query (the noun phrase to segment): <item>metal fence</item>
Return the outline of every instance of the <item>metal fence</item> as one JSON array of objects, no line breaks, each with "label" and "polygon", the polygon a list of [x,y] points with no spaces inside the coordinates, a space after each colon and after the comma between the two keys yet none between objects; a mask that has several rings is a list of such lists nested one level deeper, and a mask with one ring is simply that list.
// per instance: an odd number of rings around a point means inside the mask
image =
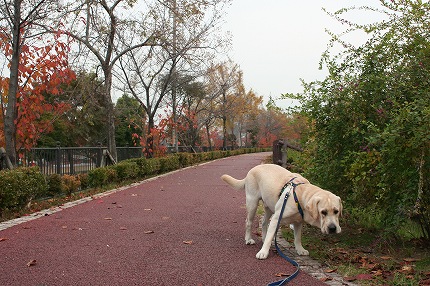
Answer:
[{"label": "metal fence", "polygon": [[[101,146],[95,147],[57,147],[49,148],[32,148],[31,150],[22,152],[17,166],[38,166],[43,174],[47,175],[52,174],[68,175],[86,173],[95,168],[105,166],[109,160],[109,156],[106,147]],[[139,158],[144,156],[142,147],[117,147],[117,161],[121,161],[133,158]],[[206,147],[179,146],[177,151],[182,152],[195,153],[212,151],[212,148]],[[8,168],[5,162],[6,155],[5,152],[0,152],[0,170]],[[168,146],[166,152],[169,153],[176,153],[176,148]],[[229,147],[224,150],[230,150],[235,148]]]},{"label": "metal fence", "polygon": [[[107,148],[99,146],[100,147],[67,147],[45,148],[33,148],[29,151],[25,151],[23,158],[19,160],[18,165],[29,166],[39,166],[42,173],[47,175],[56,173],[61,175],[86,173],[91,170],[106,164],[107,160]],[[143,155],[141,147],[117,147],[117,153],[118,161],[120,161],[132,158],[137,158]]]}]

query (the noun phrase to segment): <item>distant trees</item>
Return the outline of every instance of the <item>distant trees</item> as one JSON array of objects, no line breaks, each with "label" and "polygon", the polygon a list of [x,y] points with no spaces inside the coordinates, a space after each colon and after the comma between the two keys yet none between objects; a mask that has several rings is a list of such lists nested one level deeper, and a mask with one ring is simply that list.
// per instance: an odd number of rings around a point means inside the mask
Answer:
[{"label": "distant trees", "polygon": [[[228,45],[228,39],[219,33],[223,12],[229,0],[196,1],[192,0],[82,0],[74,1],[34,0],[26,1],[11,0],[0,3],[0,49],[3,54],[0,58],[3,68],[0,84],[1,92],[0,145],[6,145],[8,156],[16,164],[16,153],[25,148],[62,145],[69,146],[107,145],[112,156],[116,158],[116,145],[142,146],[147,157],[162,153],[166,145],[176,148],[180,145],[225,148],[232,146],[269,145],[270,138],[281,136],[283,129],[274,130],[279,136],[265,130],[270,124],[262,125],[267,110],[262,106],[262,97],[246,89],[243,83],[243,74],[238,65],[231,61],[217,62],[218,53]],[[122,96],[114,103],[118,93]]]},{"label": "distant trees", "polygon": [[[145,18],[144,34],[158,35],[154,38],[153,44],[142,49],[129,50],[120,60],[121,73],[117,74],[118,78],[124,85],[127,91],[139,101],[147,116],[146,132],[143,136],[146,143],[145,151],[148,157],[151,157],[154,150],[154,137],[158,132],[156,126],[156,117],[163,106],[171,110],[173,124],[171,126],[173,145],[177,143],[176,127],[178,103],[183,95],[179,93],[191,78],[198,78],[204,71],[205,62],[209,61],[215,48],[219,45],[220,37],[214,37],[214,33],[220,22],[222,15],[222,7],[226,0],[214,0],[202,2],[183,0],[170,0],[168,1],[157,1],[155,5],[147,7],[150,11]],[[128,39],[124,37],[124,45]],[[138,34],[143,32],[141,28]]]}]

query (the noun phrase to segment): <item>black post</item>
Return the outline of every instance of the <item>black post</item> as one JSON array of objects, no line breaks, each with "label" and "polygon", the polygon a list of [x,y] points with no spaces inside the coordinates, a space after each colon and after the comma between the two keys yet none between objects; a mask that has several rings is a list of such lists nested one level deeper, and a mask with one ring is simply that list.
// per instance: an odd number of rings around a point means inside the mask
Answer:
[{"label": "black post", "polygon": [[55,153],[56,165],[56,173],[61,175],[62,174],[61,169],[61,155],[60,142],[57,142],[57,148]]},{"label": "black post", "polygon": [[103,154],[102,146],[101,142],[98,142],[98,147],[97,156],[96,167],[101,167],[102,158]]},{"label": "black post", "polygon": [[273,142],[273,163],[278,165],[282,166],[283,162],[282,161],[282,148],[284,144],[282,139],[278,139]]}]

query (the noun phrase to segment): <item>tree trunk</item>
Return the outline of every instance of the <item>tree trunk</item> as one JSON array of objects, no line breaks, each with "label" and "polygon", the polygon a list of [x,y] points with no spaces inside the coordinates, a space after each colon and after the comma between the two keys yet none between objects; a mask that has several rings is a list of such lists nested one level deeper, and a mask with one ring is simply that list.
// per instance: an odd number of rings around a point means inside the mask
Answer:
[{"label": "tree trunk", "polygon": [[206,129],[207,137],[208,142],[209,150],[212,150],[212,147],[210,135],[210,129],[209,124],[205,124]]},{"label": "tree trunk", "polygon": [[16,105],[17,101],[18,85],[18,74],[20,55],[20,26],[21,4],[21,0],[15,0],[14,3],[13,26],[12,45],[13,52],[11,61],[9,86],[8,97],[8,101],[6,109],[6,113],[4,119],[4,127],[6,148],[6,152],[13,166],[17,166],[16,155],[16,126],[15,121],[17,118],[17,109]]},{"label": "tree trunk", "polygon": [[107,114],[107,132],[108,130],[107,146],[110,153],[116,162],[117,160],[116,140],[115,137],[115,120],[114,107],[111,96],[112,75],[112,71],[111,67],[107,67],[104,72],[105,78],[105,91],[103,95],[103,99],[104,105],[106,109]]},{"label": "tree trunk", "polygon": [[154,127],[154,119],[152,115],[150,114],[149,113],[148,120],[148,127],[146,140],[145,157],[148,158],[153,158],[154,147],[154,143],[153,140],[154,140],[153,136],[152,131]]}]

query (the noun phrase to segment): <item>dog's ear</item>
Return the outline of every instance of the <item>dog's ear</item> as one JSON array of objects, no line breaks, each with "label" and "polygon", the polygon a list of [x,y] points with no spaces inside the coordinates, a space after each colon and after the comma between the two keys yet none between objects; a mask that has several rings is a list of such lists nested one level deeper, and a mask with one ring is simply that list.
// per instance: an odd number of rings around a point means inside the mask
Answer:
[{"label": "dog's ear", "polygon": [[318,207],[319,201],[320,203],[321,198],[316,196],[313,196],[307,203],[305,207],[308,212],[310,213],[311,217],[315,220],[317,220],[319,215]]},{"label": "dog's ear", "polygon": [[343,216],[342,215],[343,209],[342,201],[340,197],[338,197],[339,201],[339,209],[340,207],[339,212],[339,217]]}]

